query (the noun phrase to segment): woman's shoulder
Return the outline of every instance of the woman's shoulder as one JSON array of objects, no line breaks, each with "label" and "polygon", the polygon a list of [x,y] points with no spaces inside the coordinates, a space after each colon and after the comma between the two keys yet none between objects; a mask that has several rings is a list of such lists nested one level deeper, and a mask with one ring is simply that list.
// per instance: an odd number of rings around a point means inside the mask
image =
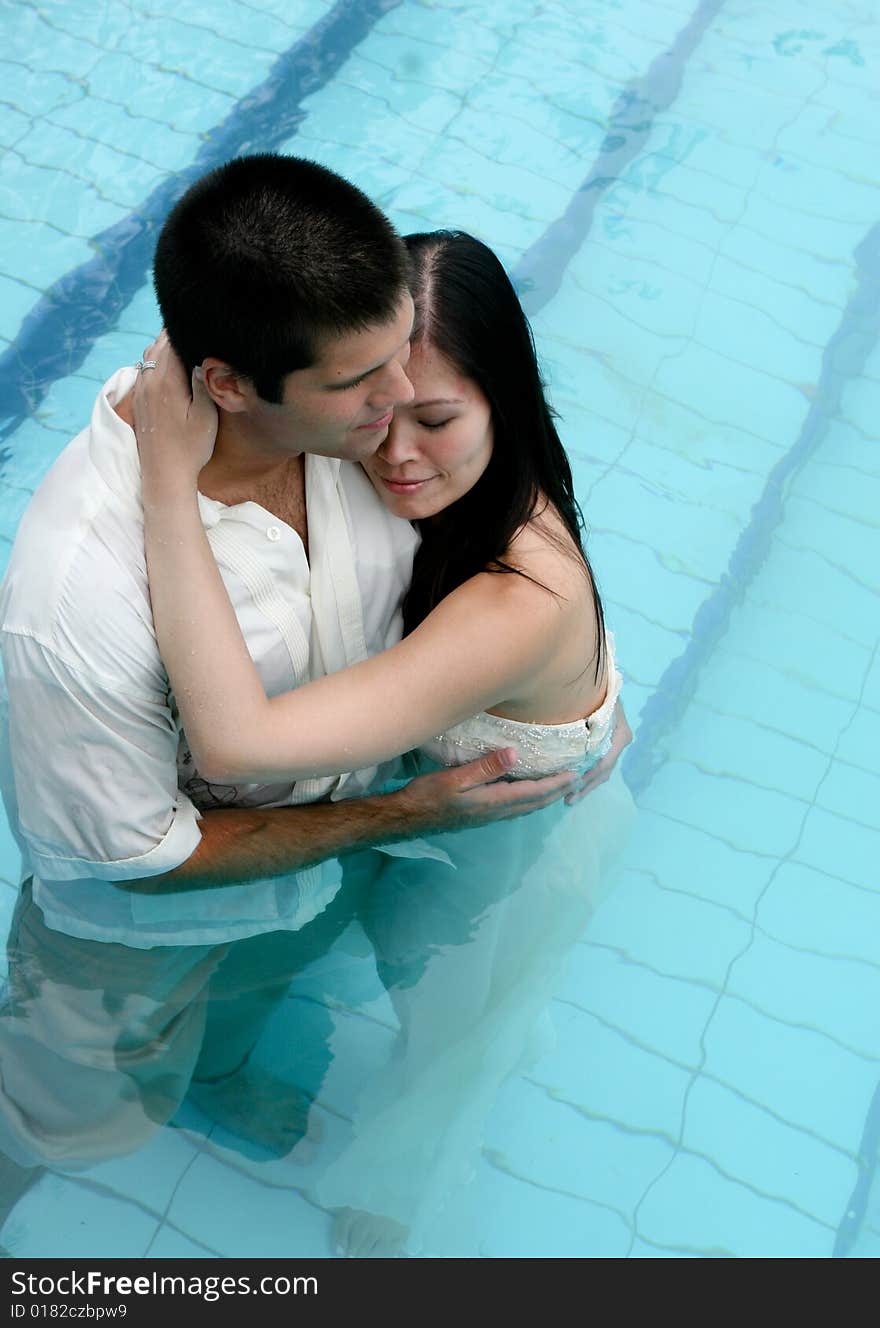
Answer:
[{"label": "woman's shoulder", "polygon": [[541,501],[530,519],[516,534],[509,545],[504,561],[524,575],[512,579],[532,586],[534,592],[546,595],[548,591],[564,602],[574,601],[582,605],[585,593],[592,595],[589,578],[581,550],[562,518],[551,504]]}]

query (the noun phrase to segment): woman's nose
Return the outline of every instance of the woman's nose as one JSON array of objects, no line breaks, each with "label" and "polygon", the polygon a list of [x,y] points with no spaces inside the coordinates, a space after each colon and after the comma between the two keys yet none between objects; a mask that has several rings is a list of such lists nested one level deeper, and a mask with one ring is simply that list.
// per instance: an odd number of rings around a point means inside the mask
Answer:
[{"label": "woman's nose", "polygon": [[417,450],[414,444],[411,432],[406,426],[405,422],[395,417],[392,421],[385,439],[376,452],[388,465],[399,466],[417,457]]}]

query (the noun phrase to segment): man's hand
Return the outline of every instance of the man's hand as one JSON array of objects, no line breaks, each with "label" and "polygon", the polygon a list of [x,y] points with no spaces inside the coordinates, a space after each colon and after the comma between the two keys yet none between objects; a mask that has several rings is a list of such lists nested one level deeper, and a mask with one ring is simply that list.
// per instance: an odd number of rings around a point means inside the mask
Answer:
[{"label": "man's hand", "polygon": [[504,780],[505,776],[515,764],[517,757],[515,749],[505,747],[466,764],[419,776],[399,791],[390,795],[411,825],[416,835],[481,826],[495,821],[518,817],[543,808],[581,788],[580,778],[571,771],[537,780]]},{"label": "man's hand", "polygon": [[632,740],[633,735],[625,715],[622,704],[617,701],[611,749],[607,754],[581,778],[575,791],[569,793],[566,799],[567,805],[572,805],[603,783],[610,777],[622,752]]},{"label": "man's hand", "polygon": [[537,811],[567,796],[576,799],[609,775],[618,756],[632,736],[621,710],[618,715],[612,752],[583,779],[571,771],[538,780],[505,780],[516,761],[515,749],[499,749],[467,764],[422,775],[395,792],[353,799],[280,808],[223,808],[208,812],[200,823],[202,839],[190,858],[171,871],[151,877],[119,880],[114,884],[130,893],[163,894],[206,889],[287,875],[347,853],[443,831],[471,828]]}]

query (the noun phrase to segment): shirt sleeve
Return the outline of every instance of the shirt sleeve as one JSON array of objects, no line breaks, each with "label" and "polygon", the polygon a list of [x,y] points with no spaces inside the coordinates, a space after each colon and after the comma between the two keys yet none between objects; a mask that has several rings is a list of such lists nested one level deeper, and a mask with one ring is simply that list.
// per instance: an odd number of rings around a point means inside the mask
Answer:
[{"label": "shirt sleeve", "polygon": [[178,732],[165,693],[103,678],[96,672],[68,662],[28,635],[4,634],[3,657],[8,706],[8,772],[14,784],[19,833],[26,842],[36,874],[47,880],[71,880],[91,877],[114,881],[156,875],[177,867],[191,855],[201,838],[196,808],[177,787]]}]

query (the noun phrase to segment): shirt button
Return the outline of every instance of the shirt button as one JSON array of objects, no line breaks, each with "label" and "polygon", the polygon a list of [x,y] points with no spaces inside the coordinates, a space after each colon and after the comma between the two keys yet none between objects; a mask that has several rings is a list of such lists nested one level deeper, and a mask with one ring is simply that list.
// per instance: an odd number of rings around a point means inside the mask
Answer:
[{"label": "shirt button", "polygon": [[269,540],[276,543],[281,537],[281,531],[279,527],[273,525],[266,529],[266,535]]}]

